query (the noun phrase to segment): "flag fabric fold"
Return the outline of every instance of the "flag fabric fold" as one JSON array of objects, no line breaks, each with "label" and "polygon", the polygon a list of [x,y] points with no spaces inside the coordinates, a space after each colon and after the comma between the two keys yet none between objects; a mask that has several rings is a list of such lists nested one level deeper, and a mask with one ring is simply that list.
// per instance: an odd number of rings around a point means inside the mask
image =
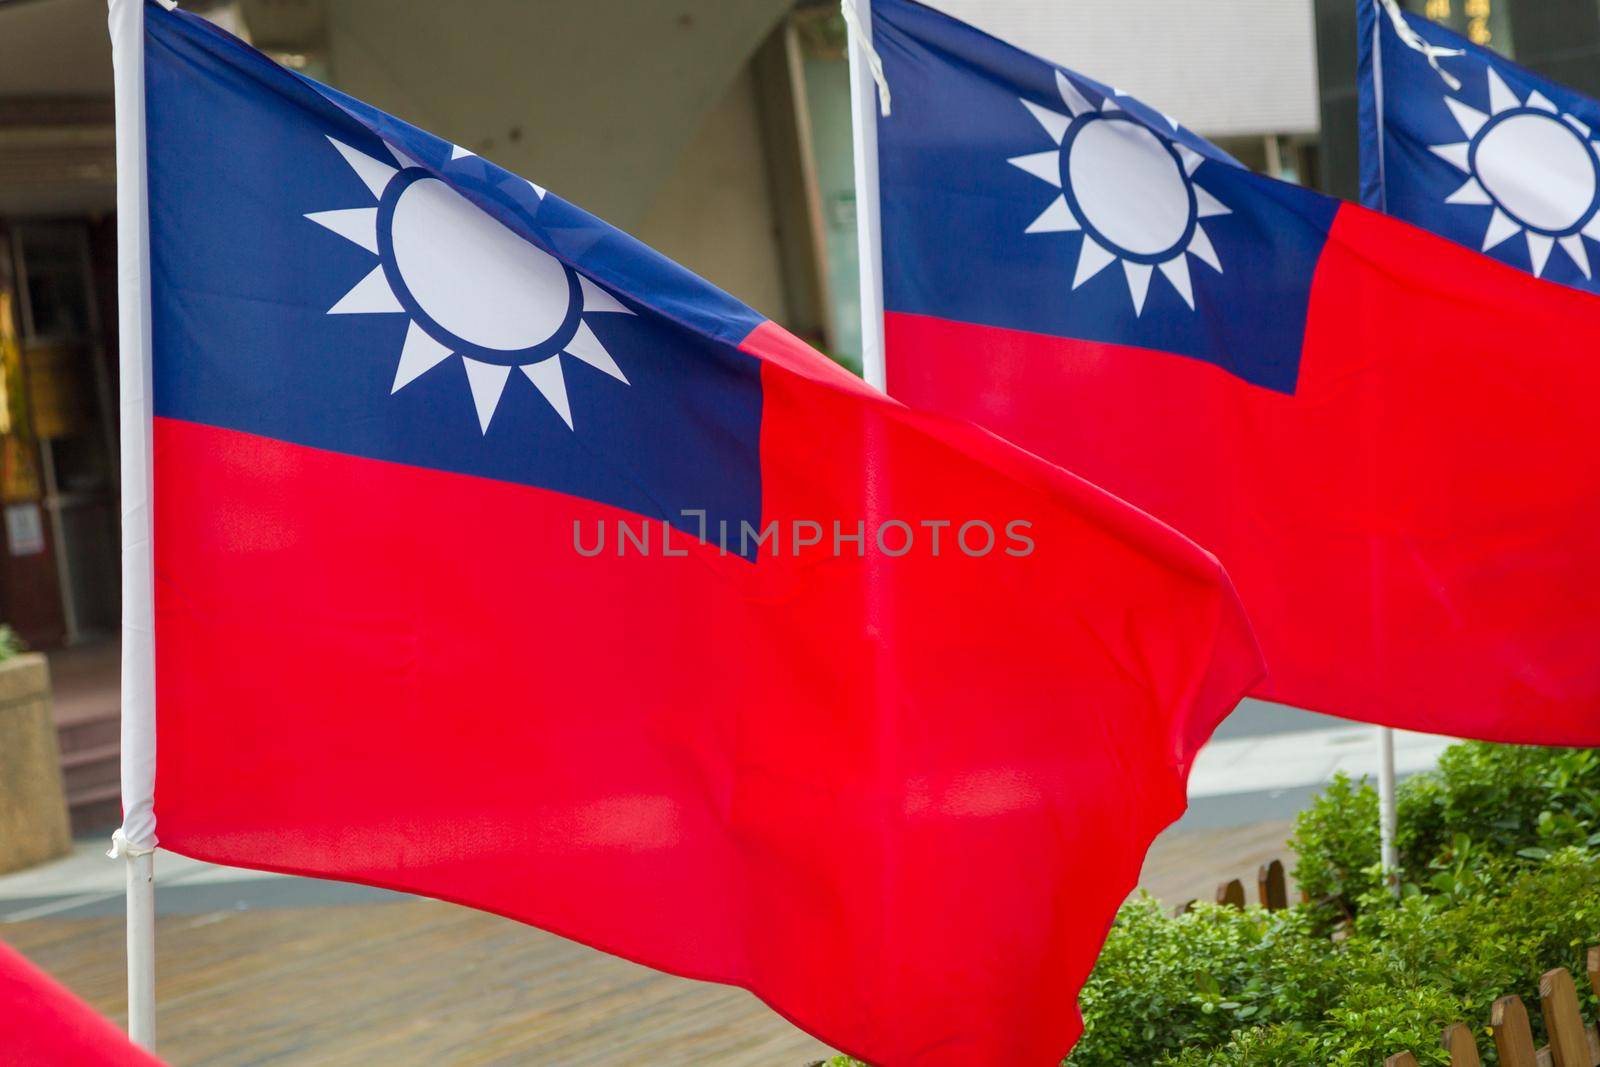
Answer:
[{"label": "flag fabric fold", "polygon": [[1583,745],[1600,744],[1600,611],[1590,593],[1600,582],[1600,453],[1593,443],[1600,305],[1591,295],[1545,283],[1406,224],[1246,170],[1168,117],[1125,94],[1029,54],[911,0],[875,0],[873,41],[894,95],[893,114],[877,120],[889,392],[910,404],[970,419],[1126,498],[1215,552],[1233,577],[1263,648],[1268,674],[1256,695],[1323,712],[1416,730],[1503,741]]},{"label": "flag fabric fold", "polygon": [[1415,224],[1531,274],[1593,293],[1600,293],[1594,258],[1600,251],[1600,103],[1539,75],[1422,17],[1401,11],[1392,0],[1360,0],[1359,25],[1360,144],[1363,205]]},{"label": "flag fabric fold", "polygon": [[1194,753],[1261,671],[1258,651],[1228,579],[1214,558],[1143,512],[969,424],[909,409],[874,392],[779,327],[550,191],[277,65],[198,18],[148,6],[146,45],[154,408],[156,723],[154,807],[161,847],[206,860],[395,887],[497,912],[676,974],[740,985],[835,1046],[881,1064],[1047,1063],[1060,1059],[1080,1029],[1074,999],[1153,836],[1179,814]]}]

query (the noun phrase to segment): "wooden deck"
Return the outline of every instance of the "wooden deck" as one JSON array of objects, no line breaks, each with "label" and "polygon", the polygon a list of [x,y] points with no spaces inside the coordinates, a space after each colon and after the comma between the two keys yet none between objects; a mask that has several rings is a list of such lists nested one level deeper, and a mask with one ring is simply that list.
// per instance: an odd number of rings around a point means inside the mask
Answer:
[{"label": "wooden deck", "polygon": [[[430,900],[168,916],[158,919],[159,1038],[161,1055],[174,1065],[487,1065],[796,1067],[828,1056],[828,1048],[799,1032],[744,991],[668,977],[511,921]],[[121,919],[43,919],[0,926],[0,935],[119,1023],[126,1019]],[[1170,834],[1154,847],[1142,881],[1168,903],[1211,898],[1217,881],[1239,876],[1253,885],[1256,864],[1283,853],[1286,821],[1239,829]]]}]

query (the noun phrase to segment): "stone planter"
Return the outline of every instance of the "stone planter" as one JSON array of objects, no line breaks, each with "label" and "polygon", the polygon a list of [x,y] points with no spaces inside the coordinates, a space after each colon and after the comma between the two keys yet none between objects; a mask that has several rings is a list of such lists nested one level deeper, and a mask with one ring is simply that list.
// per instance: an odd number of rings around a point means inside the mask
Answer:
[{"label": "stone planter", "polygon": [[55,725],[53,719],[47,661],[43,655],[30,652],[0,663],[0,843],[0,873],[23,869],[70,852],[71,842]]}]

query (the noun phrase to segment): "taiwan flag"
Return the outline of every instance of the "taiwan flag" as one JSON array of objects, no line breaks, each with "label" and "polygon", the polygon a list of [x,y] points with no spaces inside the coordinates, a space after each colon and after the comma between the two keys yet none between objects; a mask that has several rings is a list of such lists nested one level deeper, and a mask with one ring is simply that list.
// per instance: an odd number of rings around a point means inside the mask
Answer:
[{"label": "taiwan flag", "polygon": [[1365,205],[1403,219],[1535,275],[1600,294],[1600,280],[1591,259],[1600,246],[1600,104],[1541,77],[1427,20],[1401,11],[1392,0],[1360,0],[1360,109],[1362,200]]},{"label": "taiwan flag", "polygon": [[1260,672],[1259,654],[1228,580],[1212,555],[1133,507],[967,423],[917,412],[879,394],[735,300],[544,188],[280,66],[200,19],[151,4],[120,65],[144,56],[153,460],[154,713],[128,715],[125,839],[216,862],[388,886],[497,912],[673,973],[744,986],[829,1043],[880,1064],[1056,1063],[1080,1029],[1073,1001],[1153,836],[1180,814],[1193,755]]},{"label": "taiwan flag", "polygon": [[1137,100],[1012,47],[911,0],[875,0],[873,37],[894,106],[878,123],[888,389],[905,402],[970,419],[1126,498],[1216,552],[1235,580],[1268,662],[1258,697],[1418,731],[1518,742],[1600,745],[1600,450],[1594,431],[1600,384],[1600,300],[1544,282],[1404,223],[1243,169],[1223,153]]}]

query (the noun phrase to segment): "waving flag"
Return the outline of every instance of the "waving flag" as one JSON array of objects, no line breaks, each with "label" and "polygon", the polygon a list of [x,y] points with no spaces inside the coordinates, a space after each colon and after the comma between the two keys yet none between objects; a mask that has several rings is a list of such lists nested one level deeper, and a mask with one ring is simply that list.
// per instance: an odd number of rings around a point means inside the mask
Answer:
[{"label": "waving flag", "polygon": [[1152,837],[1181,811],[1190,759],[1261,667],[1230,585],[1214,559],[1145,514],[972,426],[910,411],[875,392],[736,301],[545,189],[279,66],[199,19],[149,6],[145,39],[153,404],[156,705],[153,734],[132,733],[134,768],[155,764],[153,796],[130,776],[127,838],[161,846],[206,860],[391,886],[505,914],[670,972],[745,986],[824,1040],[883,1064],[1047,1063],[1060,1059],[1079,1027],[1071,1003]]},{"label": "waving flag", "polygon": [[1404,13],[1390,0],[1362,0],[1360,7],[1360,59],[1362,200],[1367,206],[1394,215],[1533,274],[1591,292],[1600,292],[1593,256],[1600,247],[1600,104],[1539,76],[1423,18]]},{"label": "waving flag", "polygon": [[1600,744],[1600,583],[1600,459],[1592,429],[1600,379],[1600,302],[1509,269],[1402,223],[1245,170],[1165,116],[1114,90],[1050,64],[910,0],[875,0],[874,38],[894,104],[878,127],[889,391],[907,402],[970,418],[1124,496],[1216,552],[1234,578],[1268,661],[1260,696],[1344,716],[1436,733],[1551,744]]},{"label": "waving flag", "polygon": [[132,1044],[124,1033],[11,947],[0,941],[0,1061],[10,1067],[161,1067],[160,1061]]}]

